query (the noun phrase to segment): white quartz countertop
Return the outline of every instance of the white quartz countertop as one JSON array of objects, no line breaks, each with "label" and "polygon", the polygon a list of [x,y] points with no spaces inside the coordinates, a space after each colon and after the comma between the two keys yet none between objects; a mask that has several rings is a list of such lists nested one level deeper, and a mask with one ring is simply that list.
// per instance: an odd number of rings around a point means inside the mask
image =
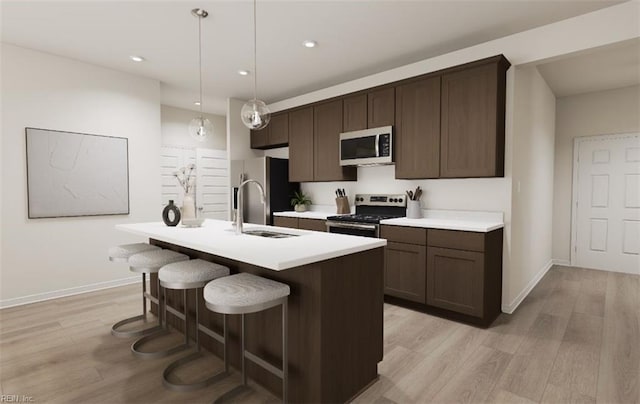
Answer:
[{"label": "white quartz countertop", "polygon": [[116,229],[223,257],[278,271],[385,246],[387,240],[329,233],[251,224],[244,224],[244,231],[260,229],[298,235],[297,237],[281,238],[269,238],[246,234],[236,235],[229,221],[207,219],[200,228],[188,228],[180,226],[170,227],[161,222],[126,224],[116,225]]},{"label": "white quartz countertop", "polygon": [[322,220],[326,220],[330,216],[335,216],[336,214],[334,211],[333,213],[318,211],[307,211],[303,212],[289,211],[282,212],[277,212],[273,213],[274,216],[278,216],[298,218],[318,219]]},{"label": "white quartz countertop", "polygon": [[380,223],[384,225],[389,225],[426,228],[453,230],[479,232],[489,232],[504,227],[503,222],[493,221],[488,221],[461,219],[441,218],[429,218],[411,219],[405,217],[399,218],[382,220]]},{"label": "white quartz countertop", "polygon": [[[422,212],[423,218],[417,219],[410,219],[405,217],[399,218],[382,220],[380,224],[413,227],[480,232],[489,232],[504,227],[503,216],[502,212],[460,211],[434,210],[423,209]],[[280,216],[304,218],[319,219],[326,220],[327,217],[336,215],[335,213],[318,211],[311,211],[301,212],[290,211],[273,213],[276,216]]]}]

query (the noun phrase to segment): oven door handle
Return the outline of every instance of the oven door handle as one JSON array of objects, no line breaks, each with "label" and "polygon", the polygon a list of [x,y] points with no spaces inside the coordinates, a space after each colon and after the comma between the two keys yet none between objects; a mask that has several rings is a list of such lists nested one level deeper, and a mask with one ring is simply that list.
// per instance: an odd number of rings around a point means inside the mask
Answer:
[{"label": "oven door handle", "polygon": [[352,229],[373,230],[375,231],[377,229],[377,225],[358,224],[341,222],[327,222],[326,225],[328,230],[331,227],[352,228]]},{"label": "oven door handle", "polygon": [[375,137],[375,151],[376,157],[380,157],[379,146],[379,139],[380,135],[378,134],[376,134]]}]

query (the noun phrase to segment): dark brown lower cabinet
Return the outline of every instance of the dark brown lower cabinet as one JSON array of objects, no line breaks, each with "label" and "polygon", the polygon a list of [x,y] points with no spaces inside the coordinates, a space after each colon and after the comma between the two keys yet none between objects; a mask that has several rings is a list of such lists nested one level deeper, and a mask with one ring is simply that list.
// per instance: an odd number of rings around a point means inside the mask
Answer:
[{"label": "dark brown lower cabinet", "polygon": [[385,269],[384,288],[385,294],[399,298],[422,304],[426,303],[426,252],[427,230],[423,228],[417,228],[383,225],[381,229],[381,237],[388,240],[385,252]]},{"label": "dark brown lower cabinet", "polygon": [[426,267],[426,246],[393,242],[388,242],[386,247],[384,285],[384,290],[385,294],[412,301],[419,303],[426,303],[426,289],[425,285]]},{"label": "dark brown lower cabinet", "polygon": [[435,247],[427,247],[427,293],[426,304],[464,314],[481,317],[483,313],[483,253]]},{"label": "dark brown lower cabinet", "polygon": [[299,220],[298,218],[282,216],[274,216],[273,226],[279,227],[298,228],[298,224]]},{"label": "dark brown lower cabinet", "polygon": [[381,237],[386,239],[384,291],[386,295],[415,303],[421,308],[447,318],[485,326],[489,326],[501,312],[503,230],[499,229],[487,233],[382,225],[381,230]]},{"label": "dark brown lower cabinet", "polygon": [[457,319],[484,326],[489,326],[501,312],[503,229],[498,229],[487,233],[433,229],[429,229],[427,235],[427,306],[458,315]]},{"label": "dark brown lower cabinet", "polygon": [[326,220],[316,219],[300,218],[298,221],[298,228],[300,229],[316,231],[322,232],[326,232]]},{"label": "dark brown lower cabinet", "polygon": [[274,226],[280,227],[284,227],[307,230],[326,232],[326,224],[325,220],[318,219],[300,218],[289,217],[281,216],[274,216]]}]

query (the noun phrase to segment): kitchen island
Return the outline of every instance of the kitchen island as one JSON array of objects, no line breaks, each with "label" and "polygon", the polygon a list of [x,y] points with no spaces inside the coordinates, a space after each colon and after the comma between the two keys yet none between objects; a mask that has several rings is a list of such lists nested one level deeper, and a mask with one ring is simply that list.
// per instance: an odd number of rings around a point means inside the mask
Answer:
[{"label": "kitchen island", "polygon": [[[377,365],[383,355],[383,281],[385,240],[257,225],[245,224],[245,231],[264,229],[293,235],[285,238],[270,238],[247,234],[235,235],[230,221],[206,220],[201,228],[168,227],[161,223],[122,224],[117,229],[147,237],[151,244],[228,266],[232,273],[247,272],[285,283],[290,285],[288,342],[289,368],[289,399],[293,402],[347,402],[377,379]],[[247,349],[278,367],[281,360],[281,328],[280,311],[278,307],[246,317]],[[229,350],[231,365],[240,366],[240,316],[229,316]],[[279,379],[248,362],[248,376],[279,396],[281,387]],[[222,315],[204,309],[202,292],[198,290],[198,300],[201,310],[200,323],[220,333],[222,326]],[[223,353],[221,345],[201,332],[200,337],[204,347],[219,356]],[[170,306],[182,311],[182,291],[169,291],[167,298]],[[181,331],[183,326],[181,321],[169,314],[169,322]],[[194,296],[188,296],[189,312],[195,311]],[[150,280],[152,294],[157,295],[155,274]]]}]

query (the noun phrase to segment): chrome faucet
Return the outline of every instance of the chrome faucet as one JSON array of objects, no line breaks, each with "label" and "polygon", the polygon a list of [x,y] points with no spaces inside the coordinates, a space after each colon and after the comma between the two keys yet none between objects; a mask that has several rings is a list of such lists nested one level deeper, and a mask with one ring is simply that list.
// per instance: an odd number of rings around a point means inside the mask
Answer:
[{"label": "chrome faucet", "polygon": [[238,211],[236,215],[236,234],[239,235],[243,233],[243,187],[250,183],[255,183],[258,188],[260,192],[260,197],[263,204],[265,203],[265,192],[263,187],[257,180],[248,179],[240,184],[238,188],[237,195],[237,201]]}]

